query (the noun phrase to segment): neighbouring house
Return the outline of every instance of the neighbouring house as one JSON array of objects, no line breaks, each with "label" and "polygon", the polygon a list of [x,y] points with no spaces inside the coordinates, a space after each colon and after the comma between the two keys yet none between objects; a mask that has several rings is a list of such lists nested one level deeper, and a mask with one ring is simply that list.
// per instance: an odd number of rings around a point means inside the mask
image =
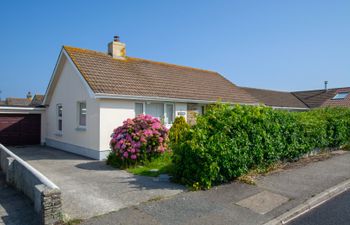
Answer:
[{"label": "neighbouring house", "polygon": [[43,144],[45,141],[45,126],[46,122],[45,113],[45,108],[41,107],[44,96],[42,95],[36,95],[32,98],[30,91],[25,98],[7,98],[3,101],[0,102],[0,143],[7,145],[15,145],[38,144]]},{"label": "neighbouring house", "polygon": [[108,54],[79,48],[64,46],[61,51],[54,71],[46,92],[44,103],[47,117],[45,143],[50,146],[96,159],[104,159],[109,152],[109,141],[113,129],[121,125],[123,121],[142,113],[149,114],[160,119],[170,128],[175,116],[184,116],[189,123],[193,122],[195,114],[202,114],[205,105],[220,101],[235,104],[259,104],[256,99],[226,79],[217,72],[129,57],[125,53],[125,44],[116,39],[108,45]]},{"label": "neighbouring house", "polygon": [[281,109],[291,111],[304,111],[309,109],[309,107],[302,101],[296,97],[296,96],[289,92],[276,91],[272,90],[260,89],[255,88],[241,87],[244,90],[254,97],[259,100],[260,103],[273,108],[277,109]]},{"label": "neighbouring house", "polygon": [[314,90],[302,91],[292,92],[292,94],[305,103],[309,108],[330,107],[350,107],[350,87],[345,87],[341,88],[335,88],[329,89],[327,88],[318,90]]},{"label": "neighbouring house", "polygon": [[323,89],[317,90],[313,90],[290,92],[286,92],[270,90],[254,88],[242,87],[241,88],[257,99],[262,104],[278,109],[283,109],[291,111],[303,111],[315,108],[330,107],[350,107],[350,87],[336,88],[329,89],[326,87]]}]

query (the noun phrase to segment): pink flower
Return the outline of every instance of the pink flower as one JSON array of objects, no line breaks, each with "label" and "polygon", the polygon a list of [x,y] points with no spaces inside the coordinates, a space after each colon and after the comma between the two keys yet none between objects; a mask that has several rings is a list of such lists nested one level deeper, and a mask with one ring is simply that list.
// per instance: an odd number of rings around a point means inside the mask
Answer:
[{"label": "pink flower", "polygon": [[137,158],[138,157],[134,154],[132,154],[130,158],[133,160],[136,160]]},{"label": "pink flower", "polygon": [[159,122],[155,122],[157,123],[152,124],[152,129],[158,129],[162,126],[161,125]]},{"label": "pink flower", "polygon": [[144,135],[146,136],[150,136],[154,133],[150,130],[146,130],[145,132],[144,130]]},{"label": "pink flower", "polygon": [[127,134],[126,136],[126,140],[130,141],[131,143],[132,139],[132,138],[130,134]]},{"label": "pink flower", "polygon": [[145,143],[147,140],[146,141],[145,137],[142,136],[140,139],[140,142]]},{"label": "pink flower", "polygon": [[123,153],[123,157],[128,158],[128,152],[127,151]]},{"label": "pink flower", "polygon": [[159,150],[159,152],[163,153],[165,150],[163,146],[160,146],[158,150]]}]

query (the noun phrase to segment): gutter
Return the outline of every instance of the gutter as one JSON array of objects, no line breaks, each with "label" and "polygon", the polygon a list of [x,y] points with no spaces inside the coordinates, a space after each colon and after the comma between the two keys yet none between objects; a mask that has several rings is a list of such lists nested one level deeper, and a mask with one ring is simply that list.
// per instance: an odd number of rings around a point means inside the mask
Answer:
[{"label": "gutter", "polygon": [[[130,100],[134,100],[153,101],[177,102],[188,103],[201,103],[206,104],[217,103],[218,101],[199,100],[191,99],[171,98],[164,97],[144,96],[121,95],[111,94],[99,93],[95,93],[95,98],[98,99],[111,99]],[[220,103],[232,104],[251,105],[259,105],[259,103],[248,103],[228,102],[222,102]]]},{"label": "gutter", "polygon": [[0,106],[0,110],[16,110],[31,111],[43,111],[47,110],[45,108],[31,107],[22,107],[6,106]]},{"label": "gutter", "polygon": [[293,110],[301,110],[308,111],[311,109],[309,108],[294,107],[287,107],[273,106],[268,106],[271,107],[274,109],[284,109],[288,110],[286,109]]}]

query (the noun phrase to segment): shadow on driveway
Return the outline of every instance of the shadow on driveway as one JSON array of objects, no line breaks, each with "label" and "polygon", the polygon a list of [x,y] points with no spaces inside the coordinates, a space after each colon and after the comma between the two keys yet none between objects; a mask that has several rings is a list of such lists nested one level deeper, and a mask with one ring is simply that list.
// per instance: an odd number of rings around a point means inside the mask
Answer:
[{"label": "shadow on driveway", "polygon": [[87,170],[92,170],[97,171],[95,170],[106,171],[115,171],[116,169],[110,166],[106,165],[107,164],[103,161],[92,161],[94,162],[89,162],[78,164],[76,166],[77,168]]}]

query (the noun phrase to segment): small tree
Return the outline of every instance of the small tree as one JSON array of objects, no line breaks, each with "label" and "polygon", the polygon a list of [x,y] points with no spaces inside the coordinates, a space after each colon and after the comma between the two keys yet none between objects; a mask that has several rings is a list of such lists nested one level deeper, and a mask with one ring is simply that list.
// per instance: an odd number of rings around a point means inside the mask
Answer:
[{"label": "small tree", "polygon": [[190,128],[189,124],[188,124],[183,116],[179,116],[181,117],[176,117],[174,122],[170,130],[169,135],[170,143],[178,143],[181,138],[181,135],[184,135],[186,131]]}]

